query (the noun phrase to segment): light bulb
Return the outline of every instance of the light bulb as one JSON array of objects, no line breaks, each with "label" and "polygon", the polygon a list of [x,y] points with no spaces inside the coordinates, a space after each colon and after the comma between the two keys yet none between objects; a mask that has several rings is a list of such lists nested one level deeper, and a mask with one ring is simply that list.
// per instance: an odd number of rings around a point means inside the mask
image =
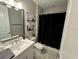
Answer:
[{"label": "light bulb", "polygon": [[20,9],[16,8],[14,9],[17,11]]},{"label": "light bulb", "polygon": [[9,5],[5,5],[9,8],[11,8],[11,6]]}]

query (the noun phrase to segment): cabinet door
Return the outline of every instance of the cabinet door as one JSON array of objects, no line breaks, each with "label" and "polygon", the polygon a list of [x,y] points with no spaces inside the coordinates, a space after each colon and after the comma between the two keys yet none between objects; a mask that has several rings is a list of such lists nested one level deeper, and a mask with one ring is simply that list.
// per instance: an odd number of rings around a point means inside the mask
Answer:
[{"label": "cabinet door", "polygon": [[28,56],[26,55],[21,55],[15,58],[16,59],[28,59]]},{"label": "cabinet door", "polygon": [[26,51],[25,49],[25,53],[26,59],[33,59],[33,46],[29,47]]},{"label": "cabinet door", "polygon": [[29,59],[27,54],[26,56],[25,54],[24,59]]},{"label": "cabinet door", "polygon": [[33,46],[30,46],[29,48],[25,50],[20,54],[13,59],[33,59]]},{"label": "cabinet door", "polygon": [[28,56],[26,55],[21,59],[28,59]]}]

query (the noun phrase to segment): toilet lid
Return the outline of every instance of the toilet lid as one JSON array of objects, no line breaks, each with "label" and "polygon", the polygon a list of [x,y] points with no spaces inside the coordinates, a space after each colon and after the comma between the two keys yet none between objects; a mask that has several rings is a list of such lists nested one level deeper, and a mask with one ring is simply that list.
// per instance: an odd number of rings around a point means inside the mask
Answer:
[{"label": "toilet lid", "polygon": [[34,46],[35,47],[40,50],[43,49],[43,45],[40,43],[35,43]]}]

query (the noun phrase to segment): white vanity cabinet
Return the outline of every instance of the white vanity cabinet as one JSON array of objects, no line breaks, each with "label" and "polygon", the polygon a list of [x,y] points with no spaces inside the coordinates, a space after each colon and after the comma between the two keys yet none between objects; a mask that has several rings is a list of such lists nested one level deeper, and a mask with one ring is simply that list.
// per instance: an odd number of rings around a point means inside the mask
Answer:
[{"label": "white vanity cabinet", "polygon": [[13,53],[14,53],[15,57],[11,59],[33,59],[33,46],[34,42],[30,40],[26,39],[24,40],[23,40],[18,44],[15,46],[10,48]]},{"label": "white vanity cabinet", "polygon": [[27,49],[22,52],[18,55],[13,58],[14,59],[33,59],[33,45],[31,46]]}]

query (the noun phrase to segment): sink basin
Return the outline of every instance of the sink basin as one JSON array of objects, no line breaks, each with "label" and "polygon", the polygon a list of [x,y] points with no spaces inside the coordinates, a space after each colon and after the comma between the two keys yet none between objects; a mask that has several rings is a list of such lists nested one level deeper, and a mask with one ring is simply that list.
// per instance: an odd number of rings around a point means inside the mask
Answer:
[{"label": "sink basin", "polygon": [[16,45],[11,47],[12,50],[20,50],[26,46],[28,45],[28,43],[23,41],[21,42],[20,43]]},{"label": "sink basin", "polygon": [[10,47],[10,48],[14,54],[18,55],[20,53],[29,47],[30,45],[28,42],[24,41],[21,42],[14,46]]}]

